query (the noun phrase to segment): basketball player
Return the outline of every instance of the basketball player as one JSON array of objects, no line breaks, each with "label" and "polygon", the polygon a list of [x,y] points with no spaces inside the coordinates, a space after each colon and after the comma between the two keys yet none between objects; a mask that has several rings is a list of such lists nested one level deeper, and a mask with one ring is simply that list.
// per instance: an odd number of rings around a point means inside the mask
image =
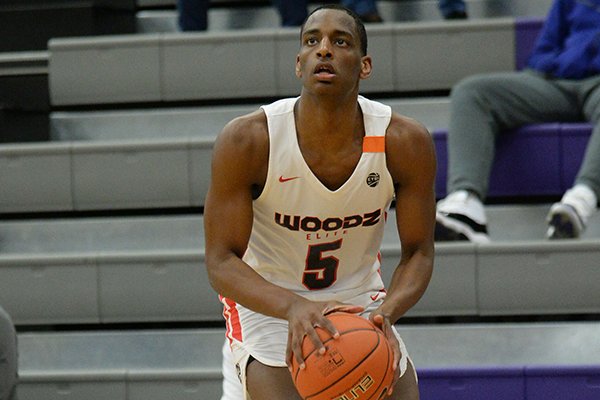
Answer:
[{"label": "basketball player", "polygon": [[[296,74],[303,83],[299,98],[283,99],[230,122],[220,134],[214,146],[211,183],[205,206],[206,262],[210,283],[221,296],[233,358],[247,397],[253,400],[299,399],[288,369],[293,356],[302,364],[301,341],[307,336],[323,354],[326,350],[314,328],[326,329],[335,337],[339,334],[325,315],[335,310],[362,313],[382,329],[392,344],[396,369],[395,381],[388,393],[392,399],[418,400],[416,376],[405,347],[392,325],[424,294],[432,273],[435,208],[434,188],[435,158],[431,136],[423,126],[411,119],[392,113],[390,107],[358,96],[359,81],[369,77],[372,69],[364,26],[354,13],[335,4],[316,8],[301,27],[301,45],[296,64]],[[380,248],[387,211],[394,198],[402,255],[386,293],[380,276]]]}]

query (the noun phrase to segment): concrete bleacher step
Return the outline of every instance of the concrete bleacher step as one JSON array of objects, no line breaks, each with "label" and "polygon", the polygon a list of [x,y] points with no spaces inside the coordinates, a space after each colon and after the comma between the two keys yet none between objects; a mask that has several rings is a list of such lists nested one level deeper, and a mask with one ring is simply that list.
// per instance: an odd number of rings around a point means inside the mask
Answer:
[{"label": "concrete bleacher step", "polygon": [[[200,214],[175,216],[117,217],[8,221],[0,221],[0,302],[19,325],[86,323],[191,321],[220,321],[222,308],[208,281],[204,264],[203,218]],[[556,314],[589,313],[597,312],[597,285],[600,275],[597,262],[600,256],[600,216],[595,216],[583,239],[552,242],[544,240],[546,205],[530,206],[489,206],[491,243],[483,245],[468,243],[437,243],[435,269],[431,283],[424,297],[410,312],[410,316],[458,316]],[[393,223],[387,223],[382,246],[383,278],[387,283],[401,254],[396,228]],[[392,209],[389,221],[394,221]]]},{"label": "concrete bleacher step", "polygon": [[[169,217],[105,217],[71,220],[58,219],[2,222],[0,268],[0,301],[19,324],[85,323],[151,321],[220,320],[221,307],[215,292],[210,288],[203,265],[203,252],[202,219],[197,216]],[[19,287],[29,287],[27,300],[19,298],[25,294]]]},{"label": "concrete bleacher step", "polygon": [[[249,103],[234,105],[218,105],[124,110],[92,111],[55,111],[50,114],[51,141],[69,141],[84,140],[95,141],[119,139],[138,139],[142,140],[175,137],[195,137],[199,136],[214,137],[220,132],[227,122],[234,118],[256,110],[265,103]],[[425,97],[372,99],[381,101],[390,106],[397,113],[416,119],[432,131],[447,127],[449,119],[449,99],[445,95],[435,97]]]},{"label": "concrete bleacher step", "polygon": [[[63,106],[168,101],[207,100],[287,96],[298,92],[299,84],[293,72],[298,46],[298,29],[266,28],[259,30],[234,30],[221,32],[187,33],[164,33],[88,38],[53,39],[49,43],[49,81],[51,101],[54,106]],[[494,18],[449,23],[444,21],[393,23],[369,26],[370,52],[374,59],[374,74],[361,85],[364,93],[381,93],[438,90],[447,90],[460,79],[478,72],[509,71],[515,69],[515,18]],[[239,63],[239,54],[245,54],[245,63]],[[250,64],[261,68],[247,68]],[[484,43],[494,43],[493,48]]]},{"label": "concrete bleacher step", "polygon": [[[99,111],[91,112],[53,112],[50,118],[51,141],[47,142],[6,144],[0,147],[0,185],[6,190],[0,191],[0,211],[7,212],[53,211],[202,206],[208,188],[211,153],[215,137],[230,119],[258,109],[259,103],[234,106],[210,106],[186,108]],[[447,123],[448,103],[447,98],[424,98],[420,99],[394,99],[387,101],[397,112],[417,118],[432,128],[442,127]]]},{"label": "concrete bleacher step", "polygon": [[[596,383],[600,374],[598,363],[600,324],[596,322],[501,323],[434,325],[397,325],[420,376],[421,399],[438,400],[448,398],[475,399],[548,400],[574,398],[581,400],[598,399],[600,388]],[[113,400],[138,399],[142,400],[187,399],[219,400],[221,392],[221,351],[224,341],[224,328],[208,329],[82,332],[19,333],[21,381],[18,394],[21,400],[58,399]],[[548,387],[556,387],[553,395],[548,397]]]},{"label": "concrete bleacher step", "polygon": [[117,331],[29,333],[19,334],[19,367],[20,381],[18,389],[19,400],[61,399],[92,400],[185,400],[189,399],[218,400],[221,394],[221,350],[224,339],[224,331],[220,329],[174,330],[164,331]]}]

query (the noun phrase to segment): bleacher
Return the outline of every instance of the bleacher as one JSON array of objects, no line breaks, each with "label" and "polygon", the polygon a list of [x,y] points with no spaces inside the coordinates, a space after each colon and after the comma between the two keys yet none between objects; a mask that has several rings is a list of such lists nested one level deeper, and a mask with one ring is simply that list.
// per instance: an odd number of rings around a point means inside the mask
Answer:
[{"label": "bleacher", "polygon": [[[277,16],[269,5],[240,6],[216,2],[210,13],[211,28],[207,33],[175,33],[173,2],[159,3],[163,8],[142,7],[136,14],[136,34],[79,35],[51,38],[45,50],[0,53],[0,86],[13,89],[0,95],[5,103],[17,98],[23,106],[34,96],[40,104],[27,111],[4,110],[0,164],[0,302],[11,315],[19,331],[20,373],[19,400],[57,399],[128,400],[188,399],[219,400],[224,329],[219,301],[208,283],[204,266],[202,207],[208,184],[210,155],[215,136],[227,121],[275,98],[298,94],[299,86],[292,73],[298,37],[296,30],[276,28]],[[549,242],[543,239],[548,200],[555,199],[572,183],[590,132],[590,124],[547,124],[520,129],[500,139],[491,182],[489,213],[491,244],[437,243],[434,276],[424,297],[398,326],[418,369],[423,400],[478,399],[600,399],[600,330],[597,283],[600,279],[600,216],[595,215],[581,241]],[[521,69],[550,1],[472,0],[469,21],[440,21],[435,1],[387,1],[379,2],[386,24],[367,26],[376,75],[362,85],[365,94],[423,122],[433,134],[438,155],[437,197],[445,195],[448,90],[460,79],[473,73]],[[394,225],[386,227],[382,252],[386,282],[401,251]],[[24,82],[30,90],[19,92],[15,82]]]}]

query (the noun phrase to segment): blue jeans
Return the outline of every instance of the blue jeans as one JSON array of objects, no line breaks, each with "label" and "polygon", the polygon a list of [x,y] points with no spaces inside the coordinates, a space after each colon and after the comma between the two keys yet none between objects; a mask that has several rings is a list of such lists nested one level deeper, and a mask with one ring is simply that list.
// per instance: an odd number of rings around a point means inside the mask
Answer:
[{"label": "blue jeans", "polygon": [[448,15],[453,12],[466,12],[466,6],[464,0],[439,0],[438,6],[441,13],[445,18]]},{"label": "blue jeans", "polygon": [[308,14],[307,10],[308,0],[273,0],[273,3],[277,8],[281,18],[281,25],[285,27],[301,26]]},{"label": "blue jeans", "polygon": [[207,30],[208,24],[208,16],[209,0],[178,0],[177,4],[178,12],[178,18],[179,28],[183,31],[203,31]]},{"label": "blue jeans", "polygon": [[[278,9],[282,22],[282,26],[300,26],[304,21],[307,16],[307,10],[308,0],[272,0]],[[375,0],[341,0],[340,4],[352,10],[360,16],[377,13],[376,2]]]},{"label": "blue jeans", "polygon": [[[208,18],[209,0],[178,0],[177,9],[178,7],[178,20],[179,28],[183,31],[205,31],[208,27]],[[307,4],[308,0],[273,0],[274,4],[277,8],[281,18],[281,26],[299,26],[303,23],[307,16]]]}]

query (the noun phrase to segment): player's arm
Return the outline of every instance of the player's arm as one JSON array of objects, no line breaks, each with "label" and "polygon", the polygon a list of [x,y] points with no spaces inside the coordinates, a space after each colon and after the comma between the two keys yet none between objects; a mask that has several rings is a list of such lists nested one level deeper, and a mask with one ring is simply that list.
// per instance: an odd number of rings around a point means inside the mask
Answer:
[{"label": "player's arm", "polygon": [[396,202],[396,221],[401,244],[401,259],[392,277],[384,303],[381,308],[382,313],[387,316],[392,324],[405,314],[421,298],[429,283],[432,274],[434,253],[435,199],[434,189],[436,166],[435,152],[431,135],[424,127],[414,120],[394,115],[386,136],[386,152],[388,167],[394,181]]},{"label": "player's arm", "polygon": [[[435,218],[435,202],[434,185],[436,166],[435,153],[431,136],[427,130],[415,121],[394,114],[386,135],[386,156],[388,168],[394,182],[396,202],[396,221],[401,243],[401,259],[394,273],[385,298],[381,306],[371,313],[370,319],[381,328],[392,344],[394,355],[394,365],[396,370],[401,357],[399,344],[392,330],[392,325],[421,298],[427,287],[432,274],[434,253],[434,241],[433,237]],[[398,375],[388,391],[388,395],[392,394]]]},{"label": "player's arm", "polygon": [[312,302],[288,290],[267,281],[242,260],[248,244],[253,224],[252,194],[254,190],[263,188],[267,173],[269,146],[266,119],[263,111],[237,119],[227,125],[217,139],[213,151],[211,181],[204,209],[205,245],[205,261],[210,282],[213,288],[220,294],[261,314],[288,320],[290,325],[290,337],[288,347],[288,363],[293,352],[302,363],[300,345],[304,336],[309,336],[315,345],[323,351],[326,351],[313,326],[321,326],[333,334],[338,331],[325,316],[328,310],[343,307],[335,302]]},{"label": "player's arm", "polygon": [[236,119],[226,125],[214,144],[211,168],[211,181],[205,204],[204,215],[206,265],[210,283],[218,293],[260,313],[278,317],[283,317],[289,304],[294,300],[295,295],[265,280],[241,259],[246,250],[252,229],[253,216],[252,205],[252,191],[263,187],[267,169],[269,146],[264,113],[258,112]]}]

